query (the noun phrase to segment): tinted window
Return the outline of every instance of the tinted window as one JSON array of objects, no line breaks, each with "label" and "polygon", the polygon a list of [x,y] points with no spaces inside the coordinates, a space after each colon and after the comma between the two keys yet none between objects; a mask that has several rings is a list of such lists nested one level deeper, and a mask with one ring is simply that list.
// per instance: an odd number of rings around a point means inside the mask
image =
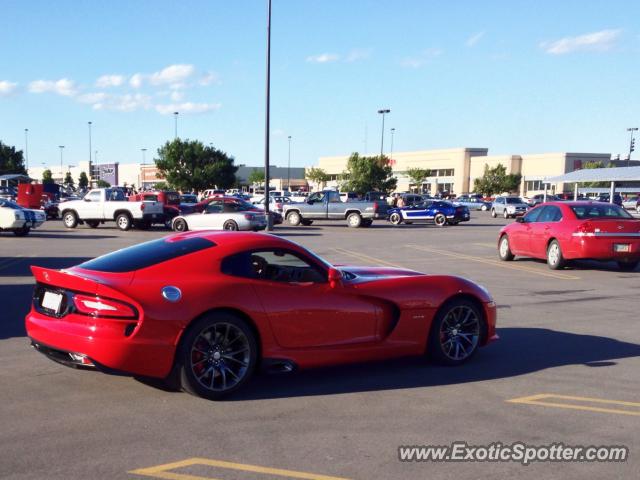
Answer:
[{"label": "tinted window", "polygon": [[544,207],[540,208],[540,207],[536,208],[535,208],[529,212],[524,216],[524,222],[529,223],[536,222],[538,218],[544,209]]},{"label": "tinted window", "polygon": [[293,253],[281,250],[263,251],[243,252],[226,258],[222,261],[221,270],[225,274],[252,279],[286,283],[293,282],[304,283],[308,282],[321,283],[327,280],[325,272]]},{"label": "tinted window", "polygon": [[222,213],[223,209],[223,202],[219,201],[212,201],[207,205],[205,210],[207,214],[214,213]]},{"label": "tinted window", "polygon": [[522,199],[515,197],[509,197],[505,199],[507,204],[520,204],[524,203],[522,200]]},{"label": "tinted window", "polygon": [[173,241],[162,239],[155,240],[130,247],[102,256],[79,265],[83,269],[106,272],[117,273],[128,272],[145,268],[182,256],[215,246],[215,242],[200,237],[196,238],[189,238]]},{"label": "tinted window", "polygon": [[622,208],[614,204],[591,204],[593,205],[577,206],[572,206],[571,209],[579,219],[590,219],[594,218],[601,219],[634,219],[631,215]]},{"label": "tinted window", "polygon": [[562,220],[562,214],[559,208],[555,206],[547,206],[542,209],[542,212],[538,218],[537,222],[554,222]]}]

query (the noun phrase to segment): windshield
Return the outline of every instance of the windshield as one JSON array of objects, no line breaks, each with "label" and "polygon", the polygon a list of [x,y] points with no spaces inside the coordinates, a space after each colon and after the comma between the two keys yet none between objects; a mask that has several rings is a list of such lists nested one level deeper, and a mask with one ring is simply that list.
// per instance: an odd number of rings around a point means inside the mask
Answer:
[{"label": "windshield", "polygon": [[593,205],[577,206],[570,207],[578,219],[599,219],[603,220],[608,219],[633,219],[634,217],[621,207],[613,204],[591,204]]},{"label": "windshield", "polygon": [[24,208],[15,203],[8,200],[2,199],[0,199],[0,206],[3,207],[14,209],[22,209]]},{"label": "windshield", "polygon": [[520,204],[524,203],[522,199],[518,197],[508,197],[505,199],[507,204]]}]

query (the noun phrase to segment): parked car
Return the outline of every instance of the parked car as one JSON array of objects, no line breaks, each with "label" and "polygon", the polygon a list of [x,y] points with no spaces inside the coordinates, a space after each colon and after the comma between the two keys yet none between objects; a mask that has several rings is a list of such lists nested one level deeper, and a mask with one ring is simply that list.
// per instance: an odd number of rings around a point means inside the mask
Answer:
[{"label": "parked car", "polygon": [[442,227],[446,225],[456,225],[461,222],[465,222],[470,220],[470,213],[467,207],[460,205],[456,205],[448,201],[440,200],[428,200],[421,203],[405,207],[392,207],[388,213],[389,215],[388,220],[394,225],[399,225],[403,223],[410,224],[416,222],[421,222],[434,223],[437,227]]},{"label": "parked car", "polygon": [[193,194],[181,194],[180,197],[180,203],[183,204],[194,204],[198,203],[198,200],[197,195]]},{"label": "parked car", "polygon": [[640,213],[640,196],[639,196],[633,195],[635,196],[630,196],[623,200],[623,207],[629,210],[634,210],[639,213]]},{"label": "parked car", "polygon": [[200,201],[201,201],[210,197],[217,196],[224,196],[226,192],[224,189],[207,189],[201,193],[199,197]]},{"label": "parked car", "polygon": [[327,220],[346,220],[349,227],[370,227],[374,218],[379,218],[377,211],[379,204],[378,202],[343,202],[340,198],[339,192],[334,190],[328,190],[326,191],[313,193],[305,203],[292,203],[284,205],[283,216],[292,226],[303,225],[311,225],[313,221],[318,219]]},{"label": "parked car", "polygon": [[529,207],[520,197],[510,196],[499,196],[493,202],[491,208],[491,214],[494,219],[496,217],[501,214],[506,219],[510,217],[517,217],[525,214]]},{"label": "parked car", "polygon": [[82,200],[66,201],[59,206],[64,225],[68,228],[75,228],[78,224],[85,223],[92,228],[96,228],[102,223],[114,221],[119,229],[124,231],[128,230],[133,226],[140,228],[147,228],[151,223],[163,218],[163,207],[161,203],[150,201],[128,201],[123,191],[117,188],[98,188],[89,191]]},{"label": "parked car", "polygon": [[191,230],[251,230],[258,231],[266,228],[266,217],[263,212],[256,212],[254,207],[239,201],[233,202],[225,202],[223,198],[212,198],[201,213],[195,213],[177,216],[173,221],[172,226],[172,230],[180,232]]},{"label": "parked car", "polygon": [[237,232],[204,232],[172,235],[126,248],[63,270],[32,266],[36,286],[25,321],[27,334],[36,350],[62,364],[164,379],[194,395],[214,400],[244,388],[260,364],[280,372],[410,356],[427,357],[438,363],[455,367],[469,361],[480,348],[496,340],[497,305],[486,289],[458,276],[428,275],[411,270],[386,267],[336,267],[289,240],[271,235]]},{"label": "parked car", "polygon": [[[533,207],[541,203],[545,202],[545,198],[544,194],[537,194],[531,197],[530,197],[527,203],[529,207]],[[556,196],[547,194],[546,198],[546,202],[559,201],[560,199]]]},{"label": "parked car", "polygon": [[180,195],[177,191],[158,190],[156,191],[146,191],[128,196],[128,200],[137,202],[141,201],[148,202],[159,202],[163,208],[163,216],[152,219],[151,224],[159,223],[164,225],[170,229],[173,218],[183,213],[180,207],[181,203]]},{"label": "parked car", "polygon": [[470,210],[475,210],[486,211],[490,210],[491,206],[491,202],[484,201],[481,196],[471,195],[462,195],[454,200],[454,204],[455,203],[462,205],[466,207]]},{"label": "parked car", "polygon": [[0,231],[11,231],[17,236],[23,237],[29,234],[31,230],[39,227],[45,222],[46,216],[44,212],[40,210],[28,209],[23,207],[12,201],[0,198]]},{"label": "parked car", "polygon": [[12,187],[4,186],[0,186],[0,199],[3,199],[13,201],[16,199],[17,195],[17,191]]},{"label": "parked car", "polygon": [[[249,212],[264,213],[264,209],[260,209],[258,206],[240,198],[233,196],[220,196],[218,197],[212,197],[196,204],[189,213],[202,213],[209,203],[215,200],[221,200],[226,204],[239,204]],[[271,217],[273,225],[283,224],[283,218],[282,214],[276,211],[270,210],[269,215]],[[182,213],[186,214],[187,212]]]},{"label": "parked car", "polygon": [[[284,205],[287,204],[292,203],[289,197],[283,197],[269,196],[269,207],[270,211],[275,211],[281,214],[283,213]],[[257,202],[253,202],[254,206],[264,211],[265,207],[265,199],[264,197]]]},{"label": "parked car", "polygon": [[577,259],[615,260],[621,269],[627,271],[635,270],[640,262],[640,220],[635,219],[621,207],[613,204],[583,201],[584,202],[551,202],[536,207],[515,222],[502,228],[498,238],[498,254],[501,260],[508,261],[513,260],[514,256],[522,256],[545,259],[551,269],[561,269],[568,260]]},{"label": "parked car", "polygon": [[[596,201],[600,202],[609,203],[610,199],[610,194],[606,193],[607,194],[601,194],[597,197]],[[622,198],[620,194],[614,194],[613,201],[614,204],[622,207],[623,203]]]}]

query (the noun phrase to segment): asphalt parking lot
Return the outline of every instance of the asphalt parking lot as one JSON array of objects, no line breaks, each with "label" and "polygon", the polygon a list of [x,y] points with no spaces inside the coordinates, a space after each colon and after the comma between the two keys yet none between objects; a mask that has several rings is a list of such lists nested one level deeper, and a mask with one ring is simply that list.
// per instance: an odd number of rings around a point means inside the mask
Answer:
[{"label": "asphalt parking lot", "polygon": [[[640,368],[640,327],[638,319],[640,272],[620,272],[612,265],[582,262],[562,271],[550,271],[544,262],[524,259],[505,264],[497,260],[495,244],[499,227],[508,221],[475,212],[471,222],[456,227],[404,226],[395,228],[378,221],[369,229],[351,229],[341,222],[314,223],[311,227],[280,227],[275,233],[305,245],[333,263],[402,266],[426,272],[462,275],[488,287],[498,305],[499,341],[481,350],[471,363],[457,368],[435,367],[419,358],[280,375],[261,375],[237,395],[223,402],[209,402],[184,393],[166,391],[131,378],[70,369],[53,363],[30,348],[22,325],[33,291],[29,265],[62,268],[119,248],[168,234],[162,230],[121,232],[113,226],[67,230],[56,220],[25,238],[0,234],[0,478],[38,479],[109,478],[239,479],[326,478],[368,479],[528,478],[637,478],[640,469],[638,433],[640,414],[638,375]],[[540,463],[524,466],[517,463],[407,463],[398,461],[398,445],[445,445],[459,440],[474,445],[504,444],[627,445],[631,455],[626,463]]]}]

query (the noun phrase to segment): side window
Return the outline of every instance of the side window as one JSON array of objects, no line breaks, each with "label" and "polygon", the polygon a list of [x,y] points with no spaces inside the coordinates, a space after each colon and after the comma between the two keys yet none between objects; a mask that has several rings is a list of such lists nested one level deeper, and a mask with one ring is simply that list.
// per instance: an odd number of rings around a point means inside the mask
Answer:
[{"label": "side window", "polygon": [[87,195],[87,199],[92,202],[99,202],[101,197],[100,192],[98,191],[92,191]]},{"label": "side window", "polygon": [[292,282],[303,283],[323,283],[327,281],[326,274],[318,268],[292,253],[281,250],[271,250],[269,251],[261,251],[245,252],[225,258],[221,265],[222,272],[229,275],[268,281],[288,283]]},{"label": "side window", "polygon": [[538,221],[538,219],[542,211],[546,209],[546,207],[541,207],[543,208],[535,208],[527,213],[524,217],[524,222],[527,223],[532,223]]},{"label": "side window", "polygon": [[542,212],[539,216],[537,222],[553,222],[561,220],[562,216],[561,212],[559,208],[555,206],[545,206]]},{"label": "side window", "polygon": [[328,199],[329,203],[340,203],[340,197],[339,193],[335,191],[331,191],[328,195],[329,195]]},{"label": "side window", "polygon": [[322,201],[323,198],[323,194],[319,192],[315,192],[317,193],[314,193],[308,197],[308,202],[317,202]]},{"label": "side window", "polygon": [[205,211],[207,214],[216,213],[222,213],[223,209],[223,205],[221,201],[211,201],[206,207]]}]

